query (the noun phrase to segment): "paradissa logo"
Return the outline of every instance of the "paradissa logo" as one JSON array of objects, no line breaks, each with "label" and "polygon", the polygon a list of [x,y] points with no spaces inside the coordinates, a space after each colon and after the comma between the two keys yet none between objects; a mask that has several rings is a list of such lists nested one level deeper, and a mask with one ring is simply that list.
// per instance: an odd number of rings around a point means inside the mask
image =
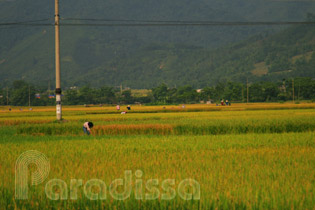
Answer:
[{"label": "paradissa logo", "polygon": [[[119,178],[112,181],[108,187],[105,182],[99,179],[91,179],[84,183],[82,179],[71,179],[69,187],[64,180],[58,179],[52,179],[46,182],[45,187],[45,193],[48,199],[55,200],[65,200],[69,199],[74,200],[78,199],[78,190],[83,188],[84,195],[91,200],[106,200],[109,194],[114,200],[127,200],[133,193],[136,200],[153,200],[157,199],[166,200],[173,200],[177,195],[184,200],[200,200],[200,185],[195,179],[187,179],[181,180],[176,188],[175,183],[175,179],[166,179],[160,182],[158,179],[149,179],[146,181],[142,180],[143,172],[140,170],[135,171],[134,178],[131,170],[126,170],[124,173],[124,178]],[[31,177],[31,185],[38,185],[44,182],[49,175],[50,167],[48,158],[43,154],[37,151],[32,150],[22,153],[16,162],[15,173],[15,199],[28,199],[28,167],[31,163],[36,165],[36,171],[32,172]]]}]

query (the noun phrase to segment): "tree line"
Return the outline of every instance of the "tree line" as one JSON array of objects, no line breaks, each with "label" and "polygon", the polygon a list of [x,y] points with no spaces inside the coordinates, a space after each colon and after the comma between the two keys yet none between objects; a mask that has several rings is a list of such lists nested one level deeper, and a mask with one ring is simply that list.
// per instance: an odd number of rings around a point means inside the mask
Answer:
[{"label": "tree line", "polygon": [[[289,79],[276,82],[268,82],[264,81],[251,83],[229,82],[220,82],[214,86],[209,86],[202,89],[196,89],[189,85],[178,87],[169,87],[163,83],[156,87],[151,89],[148,93],[141,96],[133,94],[133,91],[129,89],[121,90],[118,88],[104,86],[100,88],[94,88],[89,86],[85,86],[78,88],[69,88],[64,90],[62,94],[62,104],[67,105],[100,104],[132,104],[136,103],[147,104],[154,104],[205,103],[210,101],[212,103],[220,103],[221,100],[227,100],[233,103],[238,102],[247,102],[247,98],[251,102],[282,102],[292,100],[298,101],[301,100],[310,100],[315,101],[315,80],[308,77],[301,77],[299,78]],[[22,80],[18,80],[13,82],[10,87],[6,87],[0,86],[0,105],[27,106],[40,106],[55,105],[54,91],[48,91],[43,87],[34,85]]]}]

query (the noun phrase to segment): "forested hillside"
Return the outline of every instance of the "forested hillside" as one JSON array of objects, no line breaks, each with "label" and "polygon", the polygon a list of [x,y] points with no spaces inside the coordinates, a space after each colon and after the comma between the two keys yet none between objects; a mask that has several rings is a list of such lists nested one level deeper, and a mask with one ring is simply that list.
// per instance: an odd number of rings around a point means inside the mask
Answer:
[{"label": "forested hillside", "polygon": [[[215,84],[219,81],[229,80],[242,81],[248,77],[252,80],[276,80],[292,76],[313,76],[312,66],[315,58],[311,56],[314,49],[314,25],[288,27],[282,26],[231,26],[197,27],[186,26],[168,27],[83,27],[62,26],[61,31],[62,85],[67,86],[90,84],[94,86],[101,86],[105,85],[116,86],[121,84],[134,88],[151,88],[163,82],[171,86],[191,84],[195,87]],[[280,1],[263,1],[233,0],[212,1],[197,0],[193,2],[180,0],[168,1],[149,1],[139,0],[130,2],[126,0],[112,1],[97,0],[92,3],[81,0],[60,1],[62,23],[91,23],[91,21],[74,21],[69,18],[92,19],[129,20],[163,20],[258,21],[298,21],[305,20],[307,12],[315,11],[315,3],[311,1],[298,1],[294,2]],[[50,26],[27,27],[23,26],[0,26],[0,82],[5,85],[16,79],[22,79],[39,84],[45,84],[49,81],[54,82],[54,28]],[[0,16],[1,22],[8,22],[46,19],[51,18],[39,23],[53,23],[54,2],[21,0],[0,0]]]},{"label": "forested hillside", "polygon": [[[163,82],[172,87],[189,84],[195,87],[202,87],[216,84],[220,81],[232,81],[245,82],[247,78],[251,81],[280,81],[285,78],[299,77],[304,76],[311,77],[315,77],[315,26],[299,26],[292,27],[273,35],[263,35],[255,36],[248,40],[226,47],[211,51],[199,47],[179,45],[149,45],[140,49],[136,54],[133,54],[123,59],[116,59],[107,66],[99,67],[82,77],[82,81],[88,81],[94,78],[100,78],[103,76],[108,82],[118,80],[128,86],[135,87],[144,87],[148,88],[159,84]],[[94,79],[94,83],[101,84],[103,80]],[[111,69],[111,71],[102,71],[105,69]],[[135,85],[133,81],[138,81]]]}]

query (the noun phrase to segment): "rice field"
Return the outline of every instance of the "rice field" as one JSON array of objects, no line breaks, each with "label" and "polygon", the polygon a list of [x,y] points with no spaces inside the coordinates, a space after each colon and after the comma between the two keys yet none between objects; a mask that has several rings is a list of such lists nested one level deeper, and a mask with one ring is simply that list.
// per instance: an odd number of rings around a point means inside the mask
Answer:
[{"label": "rice field", "polygon": [[[33,107],[32,112],[26,107],[13,107],[10,112],[7,107],[0,107],[0,209],[315,209],[315,103],[295,104],[272,104],[233,104],[227,107],[212,105],[161,106],[134,106],[125,114],[121,114],[112,106],[92,106],[88,107],[78,106],[63,107],[63,122],[55,122],[55,107]],[[29,156],[26,172],[21,175],[18,169],[20,157],[28,151],[36,151],[45,157],[50,166],[47,173],[38,173],[43,166]],[[95,125],[90,136],[84,135],[82,128],[85,121],[92,121]],[[27,198],[22,199],[16,194],[21,183],[27,190]],[[34,174],[42,176],[46,174],[42,180],[34,182]],[[24,182],[17,182],[18,177],[25,178]]]}]

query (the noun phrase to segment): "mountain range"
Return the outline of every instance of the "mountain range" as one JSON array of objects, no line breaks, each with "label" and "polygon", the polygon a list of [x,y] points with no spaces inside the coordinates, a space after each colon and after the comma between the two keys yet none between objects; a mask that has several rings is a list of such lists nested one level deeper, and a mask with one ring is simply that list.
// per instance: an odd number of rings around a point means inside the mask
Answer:
[{"label": "mountain range", "polygon": [[[127,26],[87,26],[94,23],[107,23],[145,21],[219,21],[228,22],[239,21],[243,22],[256,21],[305,21],[308,12],[315,11],[315,1],[255,0],[174,0],[170,1],[136,0],[132,1],[124,0],[95,0],[91,2],[84,0],[60,1],[61,23],[84,23],[86,26],[61,26],[61,53],[62,87],[79,86],[89,84],[93,86],[116,86],[121,84],[134,88],[151,88],[161,83],[166,83],[170,86],[189,84],[196,87],[215,84],[220,81],[230,80],[243,82],[249,77],[251,81],[264,80],[277,80],[288,77],[297,76],[307,76],[314,77],[313,63],[315,38],[314,25],[288,26],[279,25],[273,26],[268,25],[228,26],[149,26],[145,27]],[[0,26],[0,82],[4,85],[18,79],[24,79],[31,82],[44,85],[49,81],[54,82],[54,25],[28,26],[11,26]],[[0,19],[2,23],[41,20],[37,23],[53,23],[54,1],[24,0],[0,0]],[[314,21],[310,14],[307,21]]]}]

